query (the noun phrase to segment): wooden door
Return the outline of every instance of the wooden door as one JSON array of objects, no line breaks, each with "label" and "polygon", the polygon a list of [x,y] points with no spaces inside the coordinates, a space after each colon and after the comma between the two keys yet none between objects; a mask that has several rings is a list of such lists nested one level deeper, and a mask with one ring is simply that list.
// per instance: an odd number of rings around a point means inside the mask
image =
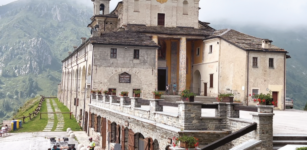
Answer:
[{"label": "wooden door", "polygon": [[120,141],[120,135],[119,130],[120,132],[120,126],[118,124],[116,127],[116,138],[115,143],[119,143]]},{"label": "wooden door", "polygon": [[112,129],[110,128],[112,128],[111,123],[108,119],[108,133],[109,137],[108,135],[108,140],[110,143],[112,139],[111,138],[111,133]]},{"label": "wooden door", "polygon": [[204,96],[207,96],[207,83],[204,83]]},{"label": "wooden door", "polygon": [[97,124],[97,114],[95,114],[94,117],[94,131],[98,132],[96,131],[98,131]]},{"label": "wooden door", "polygon": [[[92,126],[92,116],[90,111],[88,117],[89,115],[89,128],[93,127]],[[89,135],[89,130],[88,133]]]},{"label": "wooden door", "polygon": [[278,92],[272,92],[273,102],[274,102],[274,106],[277,107],[278,99]]},{"label": "wooden door", "polygon": [[127,150],[134,150],[135,149],[134,146],[134,133],[130,128],[129,133],[128,141],[129,149]]},{"label": "wooden door", "polygon": [[85,112],[85,122],[84,131],[88,132],[87,131],[87,127],[88,119],[88,112]]},{"label": "wooden door", "polygon": [[146,150],[150,150],[149,141],[148,143],[149,138],[145,138],[144,140],[143,138],[144,144],[144,149]]},{"label": "wooden door", "polygon": [[125,150],[125,129],[123,125],[121,128],[121,134],[122,138],[121,139],[121,144],[120,142],[121,146],[121,150]]},{"label": "wooden door", "polygon": [[106,128],[106,118],[102,118],[101,120],[102,124],[101,122],[101,128],[102,142],[102,148],[105,149],[106,147],[106,131],[107,133]]}]

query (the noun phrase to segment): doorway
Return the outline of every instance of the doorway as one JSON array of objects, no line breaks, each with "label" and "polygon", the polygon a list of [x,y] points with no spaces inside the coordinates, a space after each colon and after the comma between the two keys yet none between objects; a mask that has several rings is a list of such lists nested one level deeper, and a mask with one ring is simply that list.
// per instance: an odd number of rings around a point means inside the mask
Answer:
[{"label": "doorway", "polygon": [[166,90],[167,76],[167,70],[165,69],[158,69],[158,91],[164,91]]},{"label": "doorway", "polygon": [[274,102],[274,106],[277,107],[278,101],[278,92],[272,92],[273,102]]},{"label": "doorway", "polygon": [[207,83],[204,83],[204,96],[207,96]]},{"label": "doorway", "polygon": [[198,95],[202,94],[201,93],[201,75],[199,71],[197,70],[196,70],[193,75],[193,92]]}]

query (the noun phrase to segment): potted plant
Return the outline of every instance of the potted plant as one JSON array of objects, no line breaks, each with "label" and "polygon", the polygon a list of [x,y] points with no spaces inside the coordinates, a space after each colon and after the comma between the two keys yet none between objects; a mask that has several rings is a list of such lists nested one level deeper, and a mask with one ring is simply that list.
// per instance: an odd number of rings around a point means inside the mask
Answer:
[{"label": "potted plant", "polygon": [[252,98],[254,98],[254,102],[258,102],[258,105],[275,105],[275,102],[274,102],[272,97],[270,93],[266,94],[265,94],[259,93],[261,94],[253,94]]},{"label": "potted plant", "polygon": [[97,90],[97,93],[100,94],[102,93],[101,90]]},{"label": "potted plant", "polygon": [[233,102],[233,98],[234,98],[232,93],[224,94],[220,93],[222,94],[219,94],[218,99],[219,102],[228,102],[232,103]]},{"label": "potted plant", "polygon": [[185,90],[181,92],[181,97],[183,101],[195,102],[194,101],[195,94],[194,93],[189,91],[190,90]]},{"label": "potted plant", "polygon": [[154,91],[153,94],[155,99],[161,99],[162,92]]},{"label": "potted plant", "polygon": [[126,91],[122,91],[121,94],[121,96],[128,96],[128,92]]},{"label": "potted plant", "polygon": [[180,143],[180,147],[183,148],[187,148],[185,149],[189,148],[193,148],[197,147],[199,143],[197,138],[190,136],[182,135],[184,136],[181,136],[177,138],[176,139],[176,144],[177,146],[179,141]]},{"label": "potted plant", "polygon": [[103,93],[106,95],[109,95],[109,92],[105,90]]},{"label": "potted plant", "polygon": [[116,95],[116,90],[112,90],[111,93],[112,95]]},{"label": "potted plant", "polygon": [[134,97],[140,97],[141,90],[135,90],[134,93]]}]

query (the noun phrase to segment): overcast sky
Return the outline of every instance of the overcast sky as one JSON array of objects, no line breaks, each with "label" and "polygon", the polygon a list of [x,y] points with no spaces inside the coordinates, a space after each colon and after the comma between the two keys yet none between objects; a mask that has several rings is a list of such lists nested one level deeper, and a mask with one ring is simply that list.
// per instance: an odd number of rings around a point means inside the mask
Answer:
[{"label": "overcast sky", "polygon": [[[307,27],[307,0],[200,0],[200,8],[201,6],[200,15],[200,20],[217,24],[218,23],[227,21],[228,24],[243,25],[247,25],[256,24],[270,27],[275,28],[288,28],[292,27],[303,26]],[[120,0],[111,0],[111,10],[113,10],[116,5]],[[0,0],[0,6],[11,2],[16,0]],[[92,6],[91,0],[78,0],[90,6]]]}]

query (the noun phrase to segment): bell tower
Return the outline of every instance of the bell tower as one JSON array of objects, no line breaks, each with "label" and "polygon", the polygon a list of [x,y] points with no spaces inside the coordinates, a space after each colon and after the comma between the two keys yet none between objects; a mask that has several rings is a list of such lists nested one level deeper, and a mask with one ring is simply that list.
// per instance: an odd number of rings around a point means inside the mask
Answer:
[{"label": "bell tower", "polygon": [[109,4],[110,0],[92,0],[94,8],[94,15],[104,15],[109,14]]}]

